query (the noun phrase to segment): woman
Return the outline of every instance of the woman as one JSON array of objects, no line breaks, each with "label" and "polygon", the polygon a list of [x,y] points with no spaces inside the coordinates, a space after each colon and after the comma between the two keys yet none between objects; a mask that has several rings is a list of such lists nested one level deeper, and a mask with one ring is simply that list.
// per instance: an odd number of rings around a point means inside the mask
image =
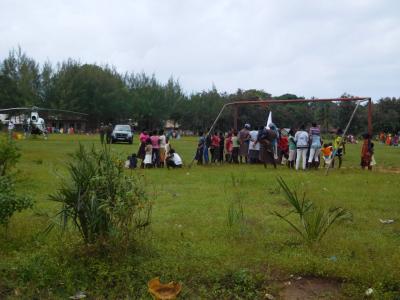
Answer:
[{"label": "woman", "polygon": [[289,132],[288,142],[289,146],[289,152],[288,163],[288,167],[294,169],[295,167],[296,151],[297,145],[296,147],[295,137],[295,133],[293,129],[290,129]]},{"label": "woman", "polygon": [[250,131],[249,154],[249,158],[250,164],[254,164],[258,163],[259,159],[259,155],[260,145],[257,139],[258,135],[258,130],[256,130],[257,128],[254,129],[254,130]]},{"label": "woman", "polygon": [[137,153],[137,157],[142,160],[141,164],[141,168],[144,168],[145,150],[146,142],[149,137],[146,130],[144,129],[143,129],[139,136],[140,145]]}]

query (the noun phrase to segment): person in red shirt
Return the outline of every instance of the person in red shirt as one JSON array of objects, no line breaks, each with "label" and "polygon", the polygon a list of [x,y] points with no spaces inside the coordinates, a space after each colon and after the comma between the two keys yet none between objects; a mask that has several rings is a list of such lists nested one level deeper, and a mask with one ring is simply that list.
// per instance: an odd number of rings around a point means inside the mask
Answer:
[{"label": "person in red shirt", "polygon": [[218,161],[219,157],[219,148],[220,138],[219,136],[216,132],[212,135],[211,140],[211,145],[210,149],[211,155],[211,162],[214,163]]},{"label": "person in red shirt", "polygon": [[233,149],[232,137],[232,133],[228,133],[228,134],[225,140],[225,150],[226,148],[225,158],[226,162],[231,162],[231,158]]},{"label": "person in red shirt", "polygon": [[285,164],[288,158],[288,152],[289,150],[287,133],[282,131],[281,137],[280,138],[278,142],[278,147],[280,155],[279,154],[282,164]]}]

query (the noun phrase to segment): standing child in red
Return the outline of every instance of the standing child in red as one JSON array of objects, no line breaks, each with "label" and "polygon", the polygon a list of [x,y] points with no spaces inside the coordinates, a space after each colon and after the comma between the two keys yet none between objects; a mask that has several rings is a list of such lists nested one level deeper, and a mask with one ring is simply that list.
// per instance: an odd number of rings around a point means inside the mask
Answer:
[{"label": "standing child in red", "polygon": [[214,133],[211,138],[211,150],[210,148],[211,154],[211,162],[214,163],[217,161],[218,161],[219,154],[220,138],[217,133]]},{"label": "standing child in red", "polygon": [[225,156],[226,162],[231,162],[232,153],[233,149],[232,138],[232,134],[230,133],[229,132],[225,140],[225,147],[226,151]]}]

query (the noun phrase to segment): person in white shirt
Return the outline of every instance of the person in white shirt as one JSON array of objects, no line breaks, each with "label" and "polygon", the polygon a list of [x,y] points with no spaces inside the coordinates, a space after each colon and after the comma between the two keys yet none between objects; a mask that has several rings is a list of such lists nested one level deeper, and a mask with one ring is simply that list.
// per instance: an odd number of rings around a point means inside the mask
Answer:
[{"label": "person in white shirt", "polygon": [[181,168],[183,164],[180,155],[176,154],[174,149],[170,149],[169,154],[167,157],[166,162],[168,170],[170,167],[175,168]]},{"label": "person in white shirt", "polygon": [[166,137],[164,133],[164,130],[160,130],[159,133],[160,155],[160,167],[164,167],[165,162],[166,158]]},{"label": "person in white shirt", "polygon": [[259,155],[260,145],[257,139],[258,135],[258,130],[255,129],[249,132],[250,137],[249,146],[249,160],[251,164],[254,164],[258,162],[259,160]]},{"label": "person in white shirt", "polygon": [[14,123],[11,119],[8,123],[8,132],[10,136],[11,138],[12,136],[12,134],[15,127]]},{"label": "person in white shirt", "polygon": [[309,136],[307,132],[305,130],[305,125],[300,126],[300,130],[296,132],[294,139],[297,147],[296,164],[296,170],[298,170],[300,166],[300,160],[302,160],[302,166],[303,170],[306,170],[306,162],[308,147]]}]

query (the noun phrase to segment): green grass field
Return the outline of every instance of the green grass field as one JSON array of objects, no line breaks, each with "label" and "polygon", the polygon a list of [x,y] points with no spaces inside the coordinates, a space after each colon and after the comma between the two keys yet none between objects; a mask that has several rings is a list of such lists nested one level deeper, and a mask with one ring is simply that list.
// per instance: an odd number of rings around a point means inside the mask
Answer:
[{"label": "green grass field", "polygon": [[[97,136],[71,136],[51,135],[49,140],[35,139],[18,141],[22,156],[18,167],[18,191],[32,196],[36,201],[35,208],[13,216],[7,237],[3,228],[0,232],[0,298],[64,299],[78,291],[85,291],[90,298],[103,299],[149,299],[145,282],[159,275],[163,281],[175,280],[183,284],[181,299],[262,299],[267,292],[278,297],[289,275],[324,278],[340,284],[340,298],[363,299],[366,288],[374,288],[373,299],[395,299],[400,296],[400,188],[399,183],[400,149],[376,144],[375,156],[378,166],[371,172],[359,170],[360,145],[348,145],[342,170],[334,169],[326,176],[324,170],[296,172],[282,166],[275,170],[270,166],[266,169],[260,165],[195,166],[178,170],[156,169],[132,171],[143,175],[153,202],[152,224],[138,239],[135,248],[126,253],[116,251],[105,254],[83,246],[72,226],[66,233],[56,228],[47,235],[43,233],[49,222],[49,218],[57,212],[58,204],[49,200],[49,195],[55,191],[65,171],[65,163],[79,144],[100,146]],[[270,213],[274,211],[288,212],[290,208],[281,193],[276,180],[277,176],[282,176],[290,186],[306,193],[309,199],[322,207],[341,206],[353,212],[353,221],[334,225],[322,241],[313,247],[308,247],[288,225]],[[196,138],[184,138],[171,143],[187,164],[191,161],[196,145]],[[228,227],[228,211],[233,198],[239,193],[243,203],[244,220]],[[134,145],[120,144],[110,146],[124,158],[138,148],[136,140]],[[234,188],[231,183],[232,176],[242,181],[241,189]],[[396,219],[394,224],[380,224],[380,219]]]}]

